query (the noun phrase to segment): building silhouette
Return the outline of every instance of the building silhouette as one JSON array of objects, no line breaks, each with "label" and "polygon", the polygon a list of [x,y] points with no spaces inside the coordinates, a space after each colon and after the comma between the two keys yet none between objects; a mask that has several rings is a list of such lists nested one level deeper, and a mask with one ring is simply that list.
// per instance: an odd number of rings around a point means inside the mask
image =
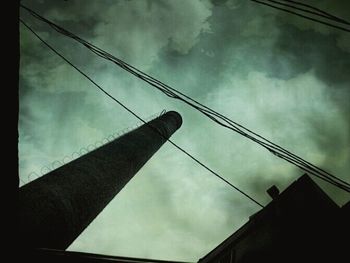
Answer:
[{"label": "building silhouette", "polygon": [[249,217],[249,221],[204,257],[200,259],[197,263],[237,263],[260,262],[345,262],[346,242],[349,238],[350,207],[349,202],[341,208],[305,173],[280,194],[275,186],[271,187],[268,191],[273,200],[261,210]]}]

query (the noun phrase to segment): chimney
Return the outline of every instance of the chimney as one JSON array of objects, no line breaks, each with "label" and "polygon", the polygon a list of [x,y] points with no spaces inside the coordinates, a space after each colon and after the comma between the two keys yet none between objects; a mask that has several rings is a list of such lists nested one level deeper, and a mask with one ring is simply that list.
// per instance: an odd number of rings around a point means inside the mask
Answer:
[{"label": "chimney", "polygon": [[82,232],[117,194],[133,177],[164,143],[182,124],[182,117],[176,112],[170,111],[111,142],[51,172],[19,188],[19,236],[21,245],[25,247],[38,247],[45,248],[66,249]]}]

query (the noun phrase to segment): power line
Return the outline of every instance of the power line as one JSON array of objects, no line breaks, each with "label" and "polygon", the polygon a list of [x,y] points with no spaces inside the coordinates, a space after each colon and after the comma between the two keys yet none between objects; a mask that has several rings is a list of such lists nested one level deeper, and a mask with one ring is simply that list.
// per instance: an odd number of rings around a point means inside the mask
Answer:
[{"label": "power line", "polygon": [[[336,16],[330,14],[324,11],[307,4],[302,3],[294,1],[282,0],[282,3],[281,1],[271,0],[266,0],[269,2],[284,6],[304,12],[331,20],[335,21],[336,22],[348,25],[350,25],[350,23],[343,19]],[[298,7],[298,5],[301,6],[309,8],[307,9],[306,9]]]},{"label": "power line", "polygon": [[[304,15],[293,11],[288,9],[282,8],[266,2],[257,0],[249,0],[258,3],[262,5],[268,6],[275,9],[289,13],[293,14],[300,17],[313,21],[321,24],[329,26],[335,28],[348,32],[350,32],[350,29],[345,28],[340,26],[329,23],[321,20]],[[268,1],[271,2],[273,1]]]},{"label": "power line", "polygon": [[323,14],[329,18],[331,18],[335,21],[344,23],[345,24],[350,25],[350,23],[344,19],[337,16],[333,15],[318,8],[308,4],[303,3],[303,2],[288,0],[282,0],[282,1],[295,4],[296,5],[298,5],[306,7],[311,9],[314,10],[320,14]]},{"label": "power line", "polygon": [[218,124],[235,132],[251,140],[266,149],[271,153],[280,158],[321,179],[345,191],[350,192],[350,184],[326,171],[316,166],[296,155],[256,133],[221,114],[215,111],[175,89],[167,85],[147,74],[143,72],[94,45],[41,16],[27,7],[21,6],[24,8],[34,17],[46,23],[59,33],[71,38],[83,45],[96,55],[110,61],[130,73],[148,83],[162,92],[166,95],[172,98],[177,99],[185,103],[191,107],[197,110],[207,117]]},{"label": "power line", "polygon": [[248,194],[231,183],[224,178],[216,172],[200,161],[188,152],[179,146],[169,139],[164,137],[157,129],[155,129],[130,109],[128,107],[105,90],[91,78],[85,73],[66,58],[53,47],[49,44],[43,39],[28,25],[20,18],[20,22],[29,30],[43,43],[51,50],[60,57],[68,64],[81,74],[87,79],[104,94],[131,114],[136,118],[145,124],[156,132],[165,139],[176,148],[182,152],[189,157],[198,164],[220,179],[240,193],[252,201],[259,206],[263,208],[264,206]]}]

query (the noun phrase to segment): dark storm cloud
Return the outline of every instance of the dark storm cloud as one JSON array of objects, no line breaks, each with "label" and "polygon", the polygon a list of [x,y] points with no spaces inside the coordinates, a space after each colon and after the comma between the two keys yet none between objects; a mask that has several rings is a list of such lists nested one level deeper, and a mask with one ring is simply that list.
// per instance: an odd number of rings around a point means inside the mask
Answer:
[{"label": "dark storm cloud", "polygon": [[[282,79],[289,79],[313,69],[317,77],[328,84],[331,89],[349,83],[350,77],[350,53],[346,52],[336,45],[339,32],[324,35],[310,29],[304,31],[295,25],[293,16],[286,17],[279,19],[283,14],[277,13],[277,18],[270,17],[258,24],[261,17],[271,15],[271,10],[248,2],[232,10],[224,6],[218,6],[209,20],[211,33],[202,33],[200,42],[185,57],[169,48],[163,50],[162,59],[166,61],[167,70],[175,70],[181,73],[181,78],[186,82],[193,73],[192,69],[196,70],[199,75],[210,75],[206,78],[200,78],[197,84],[199,92],[214,89],[223,76],[223,72],[231,69],[233,74],[248,74],[252,69],[263,72],[267,72],[272,77]],[[155,72],[160,70],[155,68]]]},{"label": "dark storm cloud", "polygon": [[[69,2],[63,1],[22,1],[22,4],[29,7],[40,14],[54,21],[54,22],[58,22],[64,27],[69,30],[73,32],[78,32],[83,37],[93,37],[93,27],[100,22],[99,14],[96,9],[98,7],[98,3],[94,3],[94,1],[84,1],[84,5],[80,0],[70,0]],[[40,23],[36,23],[38,27],[46,28],[44,24]],[[25,15],[27,12],[21,9],[21,15]]]},{"label": "dark storm cloud", "polygon": [[[285,25],[281,26],[281,32],[274,46],[274,55],[267,66],[271,69],[271,73],[273,77],[282,78],[289,78],[305,72],[313,68],[317,77],[329,85],[330,88],[349,83],[350,79],[350,53],[344,51],[337,47],[335,34],[323,35],[317,33],[311,30],[303,31],[292,25]],[[288,71],[284,73],[282,63],[288,63]]]},{"label": "dark storm cloud", "polygon": [[[324,115],[323,120],[310,115],[304,120],[310,132],[315,134],[313,139],[318,142],[320,151],[327,152],[327,156],[332,156],[336,153],[340,156],[346,156],[346,148],[339,146],[343,144],[348,145],[349,118],[350,114],[349,108],[350,92],[348,85],[350,81],[350,53],[346,51],[337,44],[338,39],[345,33],[336,31],[322,33],[316,31],[311,27],[306,29],[295,23],[295,17],[279,13],[251,3],[244,3],[233,10],[221,5],[215,8],[213,14],[209,20],[212,33],[202,33],[200,42],[185,56],[168,49],[163,50],[163,60],[167,62],[166,72],[174,70],[179,73],[167,79],[171,82],[192,94],[201,97],[205,97],[207,93],[217,90],[225,80],[227,74],[244,76],[253,71],[265,72],[268,77],[284,80],[288,80],[312,71],[316,78],[328,86],[325,90],[326,97],[336,103],[339,116],[343,116],[344,125],[343,129],[336,131],[332,129],[333,120]],[[332,137],[345,138],[338,145],[333,143]],[[323,164],[326,168],[336,160],[329,163],[326,159]],[[348,166],[341,161],[343,171],[348,170]],[[192,82],[193,74],[206,77],[197,78]],[[315,98],[309,93],[311,105]],[[320,135],[318,132],[323,124],[324,130]],[[271,18],[271,12],[277,14]],[[153,70],[159,74],[159,68]],[[299,96],[303,96],[303,92],[299,92]],[[264,20],[260,18],[269,15]],[[305,25],[311,21],[304,21]]]},{"label": "dark storm cloud", "polygon": [[[271,46],[276,40],[280,29],[276,26],[274,26],[274,17],[266,18],[264,22],[270,33],[262,33],[254,35],[265,26],[257,29],[252,20],[270,13],[260,9],[251,9],[249,3],[243,3],[238,8],[230,9],[223,5],[219,5],[214,8],[215,11],[209,19],[210,27],[210,32],[200,34],[201,41],[184,56],[173,50],[170,44],[167,49],[163,49],[162,58],[166,63],[167,71],[175,71],[180,73],[173,76],[174,81],[185,90],[192,92],[205,93],[215,89],[225,76],[228,71],[232,74],[246,75],[253,69],[264,72],[270,70],[272,51]],[[207,77],[196,79],[195,87],[187,87],[192,84],[191,80],[194,71],[198,75]],[[159,74],[159,68],[154,70],[155,74]]]}]

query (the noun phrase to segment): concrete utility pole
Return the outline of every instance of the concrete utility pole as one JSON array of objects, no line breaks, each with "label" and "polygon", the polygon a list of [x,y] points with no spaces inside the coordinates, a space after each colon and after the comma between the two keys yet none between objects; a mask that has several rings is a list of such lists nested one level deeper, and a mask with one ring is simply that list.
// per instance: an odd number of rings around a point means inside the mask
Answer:
[{"label": "concrete utility pole", "polygon": [[129,181],[163,144],[182,124],[182,118],[177,112],[171,111],[161,116],[109,143],[25,185],[19,189],[19,236],[22,247],[36,247],[62,249],[66,249]]}]

